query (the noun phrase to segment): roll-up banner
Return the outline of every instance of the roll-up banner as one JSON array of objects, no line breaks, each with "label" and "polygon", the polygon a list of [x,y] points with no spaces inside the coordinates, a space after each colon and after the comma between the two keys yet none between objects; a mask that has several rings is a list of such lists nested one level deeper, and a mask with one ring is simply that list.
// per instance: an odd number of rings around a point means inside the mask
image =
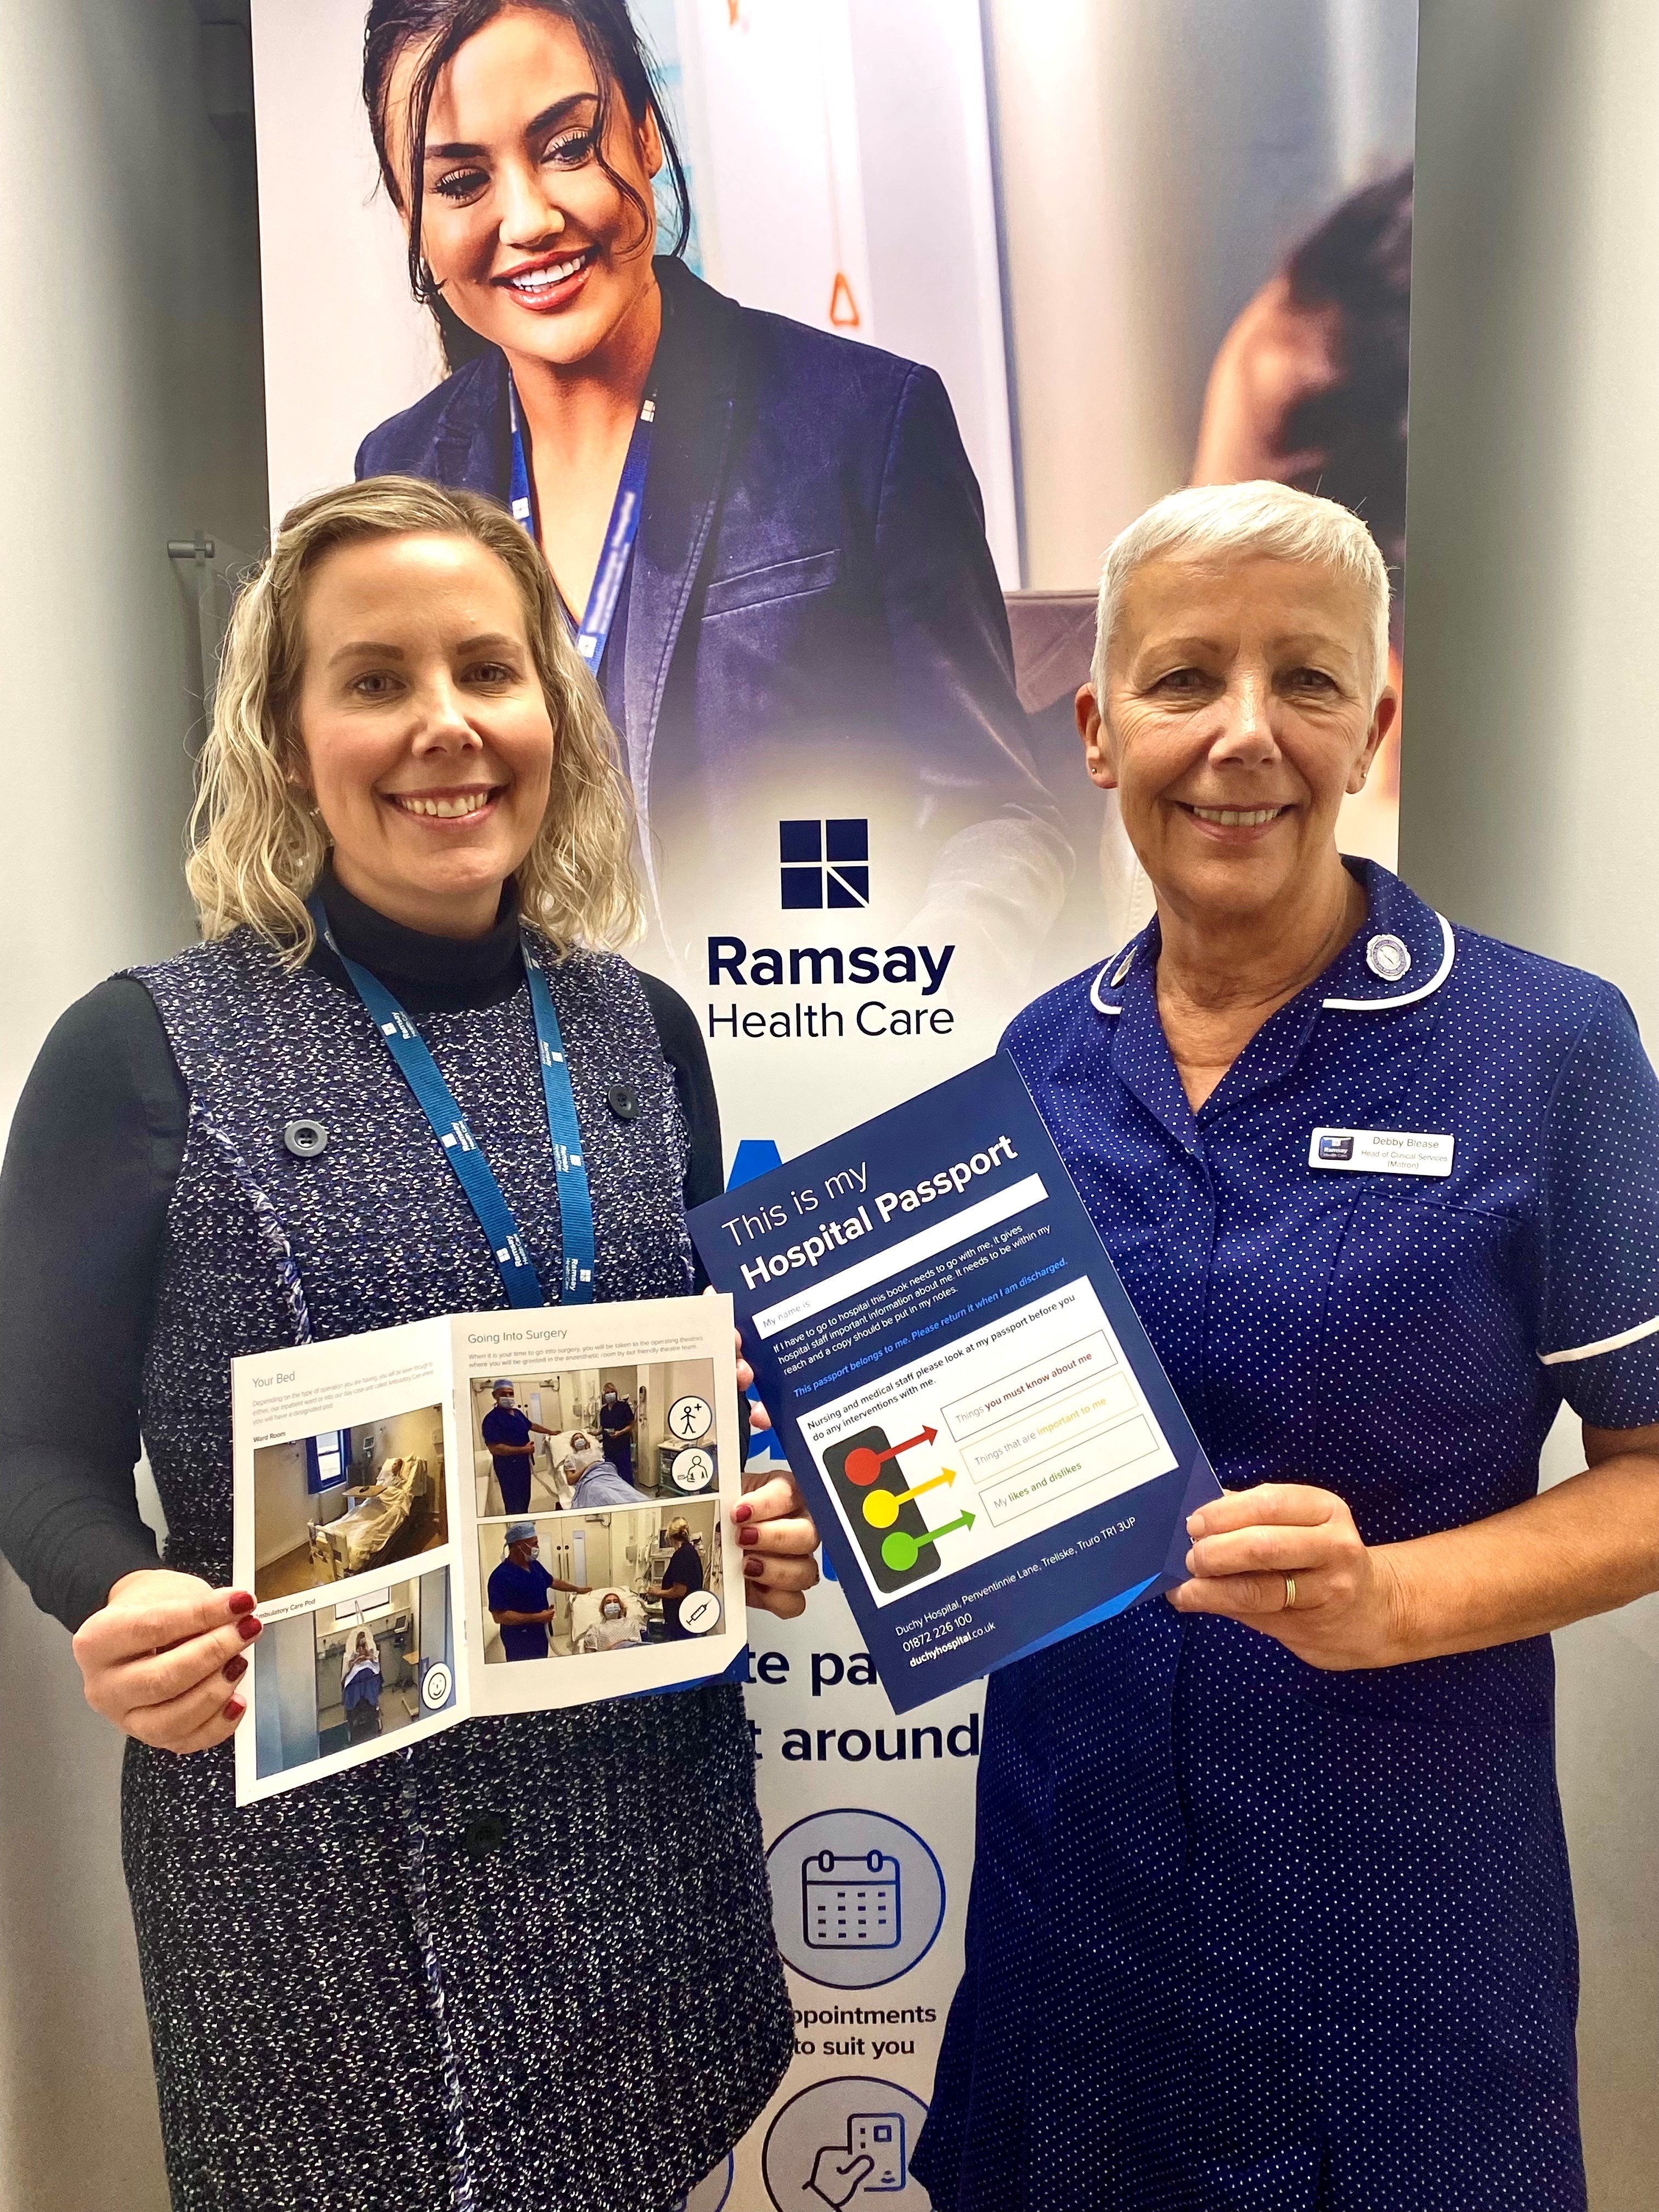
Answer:
[{"label": "roll-up banner", "polygon": [[[413,472],[511,500],[516,486],[568,599],[587,605],[627,431],[610,471],[560,470],[534,434],[563,392],[625,374],[651,252],[660,305],[643,497],[598,672],[635,793],[649,933],[633,956],[684,994],[708,1043],[734,1182],[864,1120],[990,1053],[1011,1014],[1039,990],[1110,955],[1149,918],[1152,899],[1109,795],[1085,775],[1073,702],[1089,670],[1101,551],[1145,505],[1180,484],[1276,477],[1339,498],[1365,519],[1391,568],[1400,678],[1416,14],[1413,0],[253,0],[271,514],[354,473]],[[778,1939],[796,2004],[797,2056],[775,2100],[728,2163],[691,2193],[695,2212],[927,2202],[908,2168],[962,1954],[984,1686],[896,1717],[832,1583],[790,1625],[758,1618],[747,1690]],[[1340,827],[1344,849],[1394,863],[1399,750],[1394,736]],[[365,97],[365,30],[392,177],[382,176]],[[667,130],[645,118],[638,45]]]}]

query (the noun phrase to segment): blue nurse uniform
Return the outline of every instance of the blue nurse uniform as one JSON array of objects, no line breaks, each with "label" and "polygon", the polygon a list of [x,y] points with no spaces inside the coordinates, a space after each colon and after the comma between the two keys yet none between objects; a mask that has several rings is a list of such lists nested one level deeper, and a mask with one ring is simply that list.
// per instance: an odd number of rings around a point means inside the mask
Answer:
[{"label": "blue nurse uniform", "polygon": [[[487,1586],[488,1604],[492,1613],[510,1611],[532,1614],[548,1608],[555,1585],[550,1571],[535,1559],[523,1566],[507,1557],[491,1571]],[[502,1626],[500,1633],[505,1657],[509,1662],[543,1659],[550,1655],[548,1628],[544,1624],[532,1621]]]},{"label": "blue nurse uniform", "polygon": [[[693,1544],[688,1540],[677,1547],[664,1574],[661,1586],[672,1589],[684,1586],[686,1596],[704,1589],[702,1562]],[[669,1640],[684,1639],[691,1633],[681,1625],[681,1610],[684,1598],[664,1599],[663,1608],[665,1637]]]},{"label": "blue nurse uniform", "polygon": [[618,1399],[614,1404],[601,1406],[600,1425],[606,1449],[606,1455],[624,1480],[633,1481],[633,1435],[619,1433],[635,1421],[635,1410],[632,1402]]},{"label": "blue nurse uniform", "polygon": [[495,1456],[495,1448],[504,1445],[521,1447],[531,1441],[532,1425],[526,1415],[515,1407],[495,1406],[483,1416],[480,1429],[486,1447],[492,1449],[493,1466],[505,1513],[521,1516],[529,1510],[532,1480],[532,1461],[520,1449]]},{"label": "blue nurse uniform", "polygon": [[[1152,1601],[992,1676],[965,1965],[915,2168],[945,2212],[1583,2212],[1575,2074],[1576,1937],[1553,1759],[1552,1648],[1547,1637],[1377,1671],[1320,1672],[1255,1630]],[[1304,1480],[1341,1492],[1368,1542],[1406,1540],[1502,1511],[1535,1492],[1540,1447],[1563,1399],[1595,1427],[1659,1422],[1659,1091],[1622,998],[1596,979],[1449,926],[1386,871],[1349,862],[1368,896],[1368,921],[1326,973],[1265,1024],[1195,1116],[1186,1101],[1156,1012],[1157,921],[1117,959],[1051,992],[1018,1018],[1006,1039],[1225,1487]],[[1310,1165],[1316,1129],[1431,1133],[1454,1140],[1444,1179]]]}]

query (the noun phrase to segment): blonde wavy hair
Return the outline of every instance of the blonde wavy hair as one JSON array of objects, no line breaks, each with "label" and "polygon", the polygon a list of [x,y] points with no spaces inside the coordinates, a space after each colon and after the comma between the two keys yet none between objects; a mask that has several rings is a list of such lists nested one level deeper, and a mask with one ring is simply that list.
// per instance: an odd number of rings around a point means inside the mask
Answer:
[{"label": "blonde wavy hair", "polygon": [[240,590],[225,641],[210,730],[199,761],[185,873],[204,938],[218,939],[245,925],[277,948],[289,966],[303,964],[316,940],[305,902],[331,851],[327,831],[307,793],[297,708],[305,658],[304,611],[308,576],[331,550],[371,538],[434,533],[467,538],[495,554],[520,592],[532,653],[556,739],[549,801],[538,833],[515,876],[520,910],[563,955],[575,945],[616,945],[638,935],[643,917],[631,856],[635,809],[597,684],[577,654],[551,574],[533,542],[499,505],[472,493],[389,475],[325,491],[294,507],[283,520],[271,553]]}]

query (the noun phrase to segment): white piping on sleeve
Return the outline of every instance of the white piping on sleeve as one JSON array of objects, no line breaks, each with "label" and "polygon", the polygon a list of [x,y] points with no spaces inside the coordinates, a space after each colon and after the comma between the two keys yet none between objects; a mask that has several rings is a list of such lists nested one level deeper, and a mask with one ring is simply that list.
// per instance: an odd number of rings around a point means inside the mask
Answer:
[{"label": "white piping on sleeve", "polygon": [[1537,1355],[1541,1364],[1547,1365],[1576,1362],[1620,1349],[1659,1332],[1659,1315],[1621,1333],[1587,1345]]},{"label": "white piping on sleeve", "polygon": [[1456,953],[1453,930],[1444,916],[1436,913],[1443,931],[1443,955],[1441,964],[1428,982],[1411,991],[1394,996],[1373,1000],[1328,997],[1322,1001],[1323,1007],[1329,1010],[1365,1012],[1393,1009],[1419,1002],[1439,989],[1449,973]]}]

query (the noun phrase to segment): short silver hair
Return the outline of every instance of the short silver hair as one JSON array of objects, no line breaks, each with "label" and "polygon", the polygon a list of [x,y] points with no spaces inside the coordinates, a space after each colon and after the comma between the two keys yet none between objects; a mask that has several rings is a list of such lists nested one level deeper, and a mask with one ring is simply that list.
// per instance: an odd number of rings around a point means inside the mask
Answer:
[{"label": "short silver hair", "polygon": [[1367,600],[1370,632],[1370,702],[1373,708],[1386,683],[1389,645],[1389,588],[1386,562],[1367,528],[1354,514],[1337,502],[1264,479],[1243,483],[1188,488],[1170,494],[1147,509],[1111,543],[1103,562],[1091,683],[1103,714],[1109,650],[1128,583],[1139,567],[1158,558],[1226,562],[1263,557],[1309,563],[1359,585]]}]

